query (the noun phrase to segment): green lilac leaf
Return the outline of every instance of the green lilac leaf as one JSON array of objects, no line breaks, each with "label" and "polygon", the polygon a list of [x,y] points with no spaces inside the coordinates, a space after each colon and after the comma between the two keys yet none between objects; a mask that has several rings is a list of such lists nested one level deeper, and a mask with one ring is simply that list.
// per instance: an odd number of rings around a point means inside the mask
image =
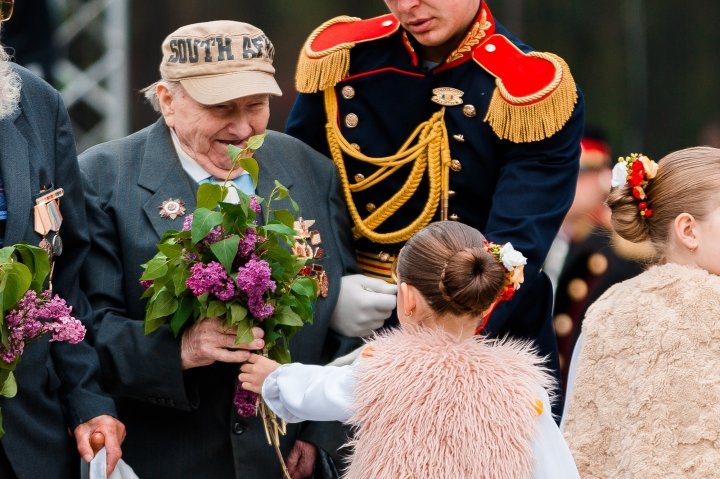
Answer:
[{"label": "green lilac leaf", "polygon": [[194,214],[192,227],[191,231],[193,244],[196,244],[203,240],[214,227],[220,225],[223,221],[223,216],[220,212],[214,211],[204,208],[198,208]]},{"label": "green lilac leaf", "polygon": [[225,268],[228,273],[231,271],[233,263],[238,253],[238,249],[240,241],[240,237],[237,235],[232,235],[222,240],[214,243],[209,247],[215,256]]}]

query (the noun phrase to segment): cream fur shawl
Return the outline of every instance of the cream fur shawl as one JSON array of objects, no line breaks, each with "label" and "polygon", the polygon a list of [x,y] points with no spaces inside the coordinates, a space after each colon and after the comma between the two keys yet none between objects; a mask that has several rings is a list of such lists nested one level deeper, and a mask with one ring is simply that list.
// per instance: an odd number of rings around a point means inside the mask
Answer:
[{"label": "cream fur shawl", "polygon": [[355,413],[350,422],[357,425],[353,457],[346,477],[353,479],[451,478],[456,479],[523,479],[532,477],[534,467],[532,443],[536,433],[538,390],[551,384],[549,377],[541,365],[542,361],[532,350],[529,344],[512,341],[493,341],[476,337],[460,342],[443,333],[427,330],[402,331],[398,330],[379,337],[364,353],[358,364]]},{"label": "cream fur shawl", "polygon": [[583,324],[583,345],[577,368],[577,374],[565,420],[565,434],[582,478],[717,478],[720,470],[720,278],[700,269],[672,264],[655,267],[608,290],[589,310]]}]

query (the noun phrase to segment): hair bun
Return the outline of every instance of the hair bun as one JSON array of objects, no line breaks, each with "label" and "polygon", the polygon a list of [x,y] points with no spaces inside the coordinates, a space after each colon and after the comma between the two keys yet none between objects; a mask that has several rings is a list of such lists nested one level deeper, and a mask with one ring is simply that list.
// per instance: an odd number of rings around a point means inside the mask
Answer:
[{"label": "hair bun", "polygon": [[450,257],[440,277],[439,288],[444,298],[453,305],[458,312],[478,314],[488,308],[498,296],[502,288],[505,276],[505,272],[502,265],[490,254],[482,248],[476,247],[468,247],[456,253]]}]

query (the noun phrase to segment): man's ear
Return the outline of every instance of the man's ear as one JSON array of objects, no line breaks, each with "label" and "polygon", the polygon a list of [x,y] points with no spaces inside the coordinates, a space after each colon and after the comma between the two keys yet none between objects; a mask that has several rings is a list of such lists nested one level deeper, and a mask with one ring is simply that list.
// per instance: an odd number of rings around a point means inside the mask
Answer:
[{"label": "man's ear", "polygon": [[698,240],[694,231],[696,224],[694,217],[688,213],[682,213],[676,217],[673,224],[673,231],[678,241],[690,251],[694,251],[698,246]]},{"label": "man's ear", "polygon": [[162,83],[158,83],[156,86],[156,93],[161,112],[165,120],[167,126],[170,128],[174,128],[174,98],[172,93],[166,85]]}]

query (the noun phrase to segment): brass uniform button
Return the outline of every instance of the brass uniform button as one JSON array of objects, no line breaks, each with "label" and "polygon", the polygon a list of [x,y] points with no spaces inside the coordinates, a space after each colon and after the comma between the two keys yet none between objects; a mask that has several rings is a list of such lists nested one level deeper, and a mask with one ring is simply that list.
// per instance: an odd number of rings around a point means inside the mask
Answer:
[{"label": "brass uniform button", "polygon": [[459,134],[454,134],[453,137],[456,141],[460,142],[464,142],[465,141],[464,136],[465,135]]},{"label": "brass uniform button", "polygon": [[349,128],[354,128],[358,125],[359,121],[359,119],[357,115],[353,113],[350,113],[345,116],[345,121],[344,119],[345,125]]},{"label": "brass uniform button", "polygon": [[588,286],[586,282],[582,279],[576,278],[571,281],[568,285],[567,291],[570,298],[574,301],[579,301],[585,299],[588,293]]},{"label": "brass uniform button", "polygon": [[567,336],[572,332],[573,328],[573,322],[570,316],[566,314],[559,314],[554,317],[553,321],[556,332],[559,337],[563,337]]},{"label": "brass uniform button", "polygon": [[370,213],[374,212],[377,208],[375,204],[373,203],[367,203],[366,208],[366,210]]},{"label": "brass uniform button", "polygon": [[353,87],[348,85],[347,85],[342,88],[341,92],[342,96],[346,99],[352,99],[355,95],[355,91]]},{"label": "brass uniform button", "polygon": [[363,174],[359,173],[355,175],[354,178],[356,182],[360,182],[364,180],[365,178],[365,176]]},{"label": "brass uniform button", "polygon": [[464,105],[462,110],[464,115],[469,118],[473,118],[477,115],[477,111],[474,105],[467,104],[465,105]]},{"label": "brass uniform button", "polygon": [[601,275],[607,271],[608,267],[608,262],[607,257],[599,253],[594,253],[588,260],[588,269],[592,274],[597,276]]},{"label": "brass uniform button", "polygon": [[452,214],[449,216],[449,220],[453,221],[457,221],[459,220],[459,216],[456,214]]},{"label": "brass uniform button", "polygon": [[460,172],[462,169],[462,165],[460,161],[455,159],[453,159],[450,164],[450,169],[454,171],[455,172]]},{"label": "brass uniform button", "polygon": [[355,143],[351,143],[351,145],[350,146],[359,152],[361,151],[361,148],[359,144]]},{"label": "brass uniform button", "polygon": [[390,260],[390,256],[388,253],[384,252],[380,252],[379,254],[378,252],[378,258],[381,260],[379,261],[387,262]]},{"label": "brass uniform button", "polygon": [[448,197],[451,198],[455,196],[456,194],[457,193],[453,190],[449,190],[448,193]]}]

